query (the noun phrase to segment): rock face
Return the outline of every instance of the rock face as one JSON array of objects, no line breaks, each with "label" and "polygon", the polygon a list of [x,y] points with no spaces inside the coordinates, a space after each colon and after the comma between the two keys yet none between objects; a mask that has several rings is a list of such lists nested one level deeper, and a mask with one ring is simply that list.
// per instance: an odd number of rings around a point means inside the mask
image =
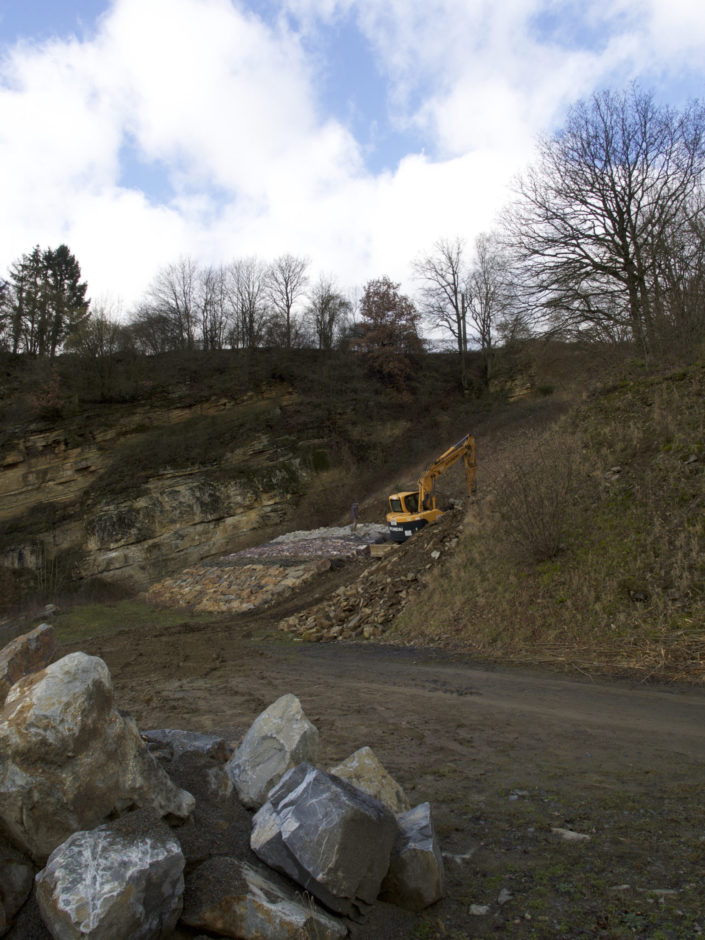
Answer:
[{"label": "rock face", "polygon": [[426,801],[398,817],[399,831],[392,853],[389,871],[383,883],[380,897],[384,900],[415,912],[421,911],[444,896],[444,871],[442,857],[431,818],[431,805]]},{"label": "rock face", "polygon": [[[17,542],[0,552],[0,567],[40,570],[47,561],[82,552],[79,577],[99,577],[144,589],[156,579],[199,562],[207,554],[223,554],[233,550],[238,538],[256,529],[280,523],[292,507],[300,485],[311,473],[305,447],[263,432],[240,440],[212,468],[195,459],[195,465],[176,470],[156,464],[129,495],[107,483],[117,461],[129,462],[130,450],[154,446],[152,435],[185,422],[184,430],[204,416],[221,417],[225,424],[241,422],[243,412],[251,418],[253,409],[259,409],[264,419],[290,400],[289,389],[255,403],[250,393],[241,400],[213,400],[182,408],[140,408],[130,404],[121,409],[111,408],[110,423],[86,429],[84,415],[51,431],[36,432],[29,430],[6,444],[0,457],[0,522],[27,517],[38,504],[60,507],[60,520],[44,532],[30,526]],[[87,495],[102,477],[97,493]]]},{"label": "rock face", "polygon": [[272,787],[279,782],[286,772],[302,762],[315,762],[318,754],[319,738],[317,729],[306,717],[297,697],[290,693],[281,697],[259,715],[250,728],[226,768],[243,804],[250,808],[257,809],[263,805]]},{"label": "rock face", "polygon": [[306,764],[301,764],[289,772],[270,793],[269,800],[254,817],[250,845],[259,858],[275,869],[286,874],[335,912],[355,917],[364,916],[376,899],[383,879],[388,870],[391,850],[397,834],[397,826],[393,814],[380,803],[346,782]]},{"label": "rock face", "polygon": [[132,719],[120,715],[113,706],[112,687],[108,670],[102,659],[75,652],[12,686],[0,716],[0,820],[13,842],[36,860],[43,860],[75,831],[91,828],[134,807],[151,807],[161,816],[169,814],[185,819],[195,807],[192,795],[176,787],[147,750]]},{"label": "rock face", "polygon": [[342,763],[330,770],[330,773],[344,779],[385,805],[395,814],[402,813],[410,809],[410,805],[402,788],[391,776],[377,758],[371,748],[363,747],[354,753]]},{"label": "rock face", "polygon": [[239,536],[280,522],[291,505],[295,479],[287,480],[285,470],[278,474],[269,467],[263,467],[248,480],[238,477],[229,481],[209,479],[207,473],[193,470],[180,473],[165,471],[157,475],[144,486],[141,494],[128,499],[104,501],[85,519],[81,546],[89,557],[81,569],[84,576],[128,583],[139,588],[146,588],[156,579],[199,562],[206,553],[216,555],[229,552]]},{"label": "rock face", "polygon": [[298,940],[303,937],[319,940],[336,940],[347,935],[347,929],[341,922],[326,914],[310,901],[306,902],[272,872],[268,874],[234,858],[221,857],[211,859],[200,866],[187,880],[183,921],[187,925],[224,936],[249,940]]},{"label": "rock face", "polygon": [[103,939],[123,937],[132,940],[146,940],[168,936],[175,927],[182,909],[184,858],[178,842],[165,826],[154,824],[143,833],[125,833],[108,826],[75,833],[51,854],[46,866],[37,876],[37,897],[42,916],[53,936],[62,940],[90,938]]},{"label": "rock face", "polygon": [[0,651],[0,709],[10,689],[20,678],[38,671],[48,665],[56,655],[56,644],[54,630],[51,625],[44,623],[28,633],[16,638]]}]

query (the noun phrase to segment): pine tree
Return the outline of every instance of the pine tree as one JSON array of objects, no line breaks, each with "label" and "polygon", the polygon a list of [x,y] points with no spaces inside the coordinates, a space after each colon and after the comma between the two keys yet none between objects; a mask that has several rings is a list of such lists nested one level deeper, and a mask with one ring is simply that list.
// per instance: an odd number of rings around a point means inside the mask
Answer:
[{"label": "pine tree", "polygon": [[25,353],[41,357],[54,357],[64,341],[89,315],[89,303],[86,297],[87,284],[82,282],[79,263],[65,244],[55,249],[43,250],[38,246],[11,265],[7,285],[3,299],[3,326],[7,344],[13,353]]}]

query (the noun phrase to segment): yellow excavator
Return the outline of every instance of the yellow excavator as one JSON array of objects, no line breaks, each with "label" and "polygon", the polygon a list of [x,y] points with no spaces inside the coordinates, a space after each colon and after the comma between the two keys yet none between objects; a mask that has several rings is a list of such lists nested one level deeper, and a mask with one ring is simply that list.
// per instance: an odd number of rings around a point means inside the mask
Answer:
[{"label": "yellow excavator", "polygon": [[469,494],[474,491],[476,474],[475,449],[475,439],[468,433],[430,465],[419,479],[417,490],[391,494],[389,498],[389,511],[386,517],[390,534],[393,541],[402,542],[429,523],[435,522],[444,511],[437,506],[437,499],[433,492],[435,480],[462,458],[464,462],[465,475]]}]

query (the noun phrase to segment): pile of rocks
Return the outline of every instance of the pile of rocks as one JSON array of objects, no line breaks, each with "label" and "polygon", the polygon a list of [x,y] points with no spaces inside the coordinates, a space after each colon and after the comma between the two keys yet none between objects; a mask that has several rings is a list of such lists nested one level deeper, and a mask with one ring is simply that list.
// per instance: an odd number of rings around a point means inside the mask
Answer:
[{"label": "pile of rocks", "polygon": [[0,936],[37,938],[167,937],[187,927],[223,936],[275,940],[298,937],[341,938],[366,917],[378,898],[415,913],[442,898],[444,889],[443,865],[428,802],[411,809],[403,791],[367,747],[329,771],[317,767],[319,736],[294,695],[283,695],[256,719],[234,752],[222,738],[174,730],[138,732],[133,721],[114,707],[109,672],[101,659],[76,652],[56,661],[52,628],[44,624],[0,652],[0,696],[6,695],[0,720]]},{"label": "pile of rocks", "polygon": [[382,539],[386,533],[386,527],[373,524],[359,525],[354,534],[349,527],[333,527],[289,533],[267,543],[224,556],[210,563],[201,563],[153,585],[147,593],[147,600],[160,606],[187,607],[197,612],[224,613],[241,613],[265,606],[281,598],[331,566],[332,562],[345,560],[369,553],[371,544]]},{"label": "pile of rocks", "polygon": [[199,564],[152,586],[146,594],[148,602],[161,606],[174,607],[186,607],[196,612],[207,613],[243,613],[265,606],[280,598],[330,567],[330,562],[324,558],[293,565],[275,564]]},{"label": "pile of rocks", "polygon": [[445,512],[436,523],[428,526],[371,565],[351,584],[340,587],[325,602],[279,621],[279,628],[304,640],[319,642],[324,641],[379,638],[402,611],[405,606],[433,575],[438,562],[453,550],[458,541],[458,532],[463,517],[459,510]]}]

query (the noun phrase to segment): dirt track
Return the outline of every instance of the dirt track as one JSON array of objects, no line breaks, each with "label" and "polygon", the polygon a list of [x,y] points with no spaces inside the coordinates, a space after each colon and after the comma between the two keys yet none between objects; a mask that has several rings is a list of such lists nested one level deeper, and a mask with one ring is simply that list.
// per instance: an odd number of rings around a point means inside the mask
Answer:
[{"label": "dirt track", "polygon": [[[284,692],[295,692],[322,735],[322,765],[333,765],[362,745],[370,745],[415,803],[431,799],[446,861],[449,897],[417,919],[381,906],[355,937],[595,937],[692,937],[705,927],[705,815],[701,793],[705,770],[705,693],[701,690],[635,686],[622,682],[578,680],[544,673],[486,667],[444,653],[356,644],[309,645],[282,641],[273,627],[282,610],[269,614],[142,635],[128,631],[81,645],[85,651],[103,656],[112,672],[118,704],[134,715],[140,728],[173,727],[216,732],[235,742],[262,709]],[[567,843],[553,828],[573,830],[590,837],[589,841]]]}]

